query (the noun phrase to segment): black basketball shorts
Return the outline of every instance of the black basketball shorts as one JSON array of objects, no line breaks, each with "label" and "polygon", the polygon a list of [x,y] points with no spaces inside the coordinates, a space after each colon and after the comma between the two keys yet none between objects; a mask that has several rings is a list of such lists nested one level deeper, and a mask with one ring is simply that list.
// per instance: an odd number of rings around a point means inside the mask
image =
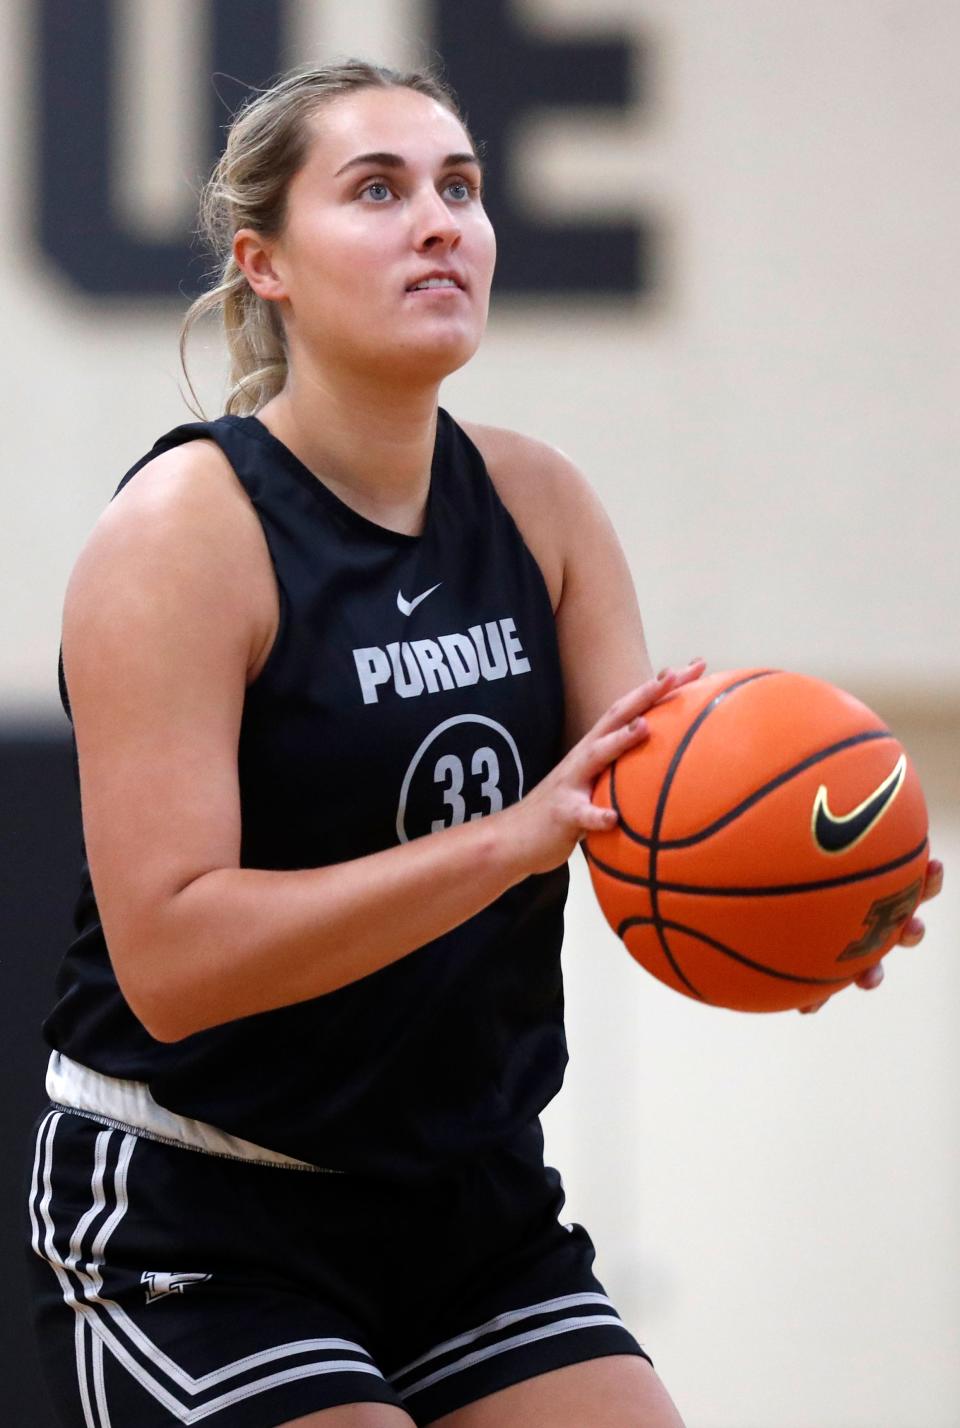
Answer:
[{"label": "black basketball shorts", "polygon": [[55,1106],[38,1119],[29,1176],[30,1270],[34,1312],[45,1376],[66,1428],[157,1428],[210,1421],[211,1428],[267,1428],[331,1406],[372,1401],[398,1405],[422,1426],[496,1390],[566,1365],[614,1354],[646,1355],[622,1323],[592,1271],[595,1250],[584,1228],[557,1221],[564,1199],[559,1174],[543,1165],[539,1127],[522,1142],[438,1174],[419,1186],[389,1185],[352,1176],[235,1160],[150,1138]]}]

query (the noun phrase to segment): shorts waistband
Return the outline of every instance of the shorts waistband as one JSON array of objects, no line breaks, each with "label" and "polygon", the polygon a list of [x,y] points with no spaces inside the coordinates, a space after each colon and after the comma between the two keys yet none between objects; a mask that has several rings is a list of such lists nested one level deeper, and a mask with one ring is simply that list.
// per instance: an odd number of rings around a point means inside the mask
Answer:
[{"label": "shorts waistband", "polygon": [[298,1160],[228,1133],[202,1121],[182,1116],[163,1107],[154,1099],[147,1084],[138,1081],[108,1076],[74,1061],[58,1051],[53,1051],[48,1062],[45,1085],[47,1095],[53,1103],[95,1117],[102,1117],[132,1132],[214,1155],[247,1161],[334,1174],[341,1173]]}]

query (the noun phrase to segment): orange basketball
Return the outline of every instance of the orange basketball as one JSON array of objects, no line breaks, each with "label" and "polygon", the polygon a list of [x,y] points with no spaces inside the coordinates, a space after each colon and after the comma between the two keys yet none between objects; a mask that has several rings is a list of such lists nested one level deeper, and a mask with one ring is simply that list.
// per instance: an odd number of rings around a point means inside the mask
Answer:
[{"label": "orange basketball", "polygon": [[678,690],[648,712],[650,739],[617,760],[598,780],[593,801],[619,813],[615,828],[588,835],[587,851],[594,888],[607,919],[637,961],[670,987],[705,1003],[746,1011],[774,1011],[807,1006],[846,986],[890,949],[919,901],[928,855],[926,806],[917,775],[901,745],[873,712],[847,693],[821,680],[780,670],[747,670],[714,674]]}]

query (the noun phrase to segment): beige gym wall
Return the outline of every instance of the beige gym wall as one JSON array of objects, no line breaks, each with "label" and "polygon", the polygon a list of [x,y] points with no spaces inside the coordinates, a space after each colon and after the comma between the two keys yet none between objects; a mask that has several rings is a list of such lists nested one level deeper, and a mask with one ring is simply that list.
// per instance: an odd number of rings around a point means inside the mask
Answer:
[{"label": "beige gym wall", "polygon": [[[705,1009],[663,989],[635,967],[604,925],[577,857],[565,960],[573,1060],[566,1089],[546,1117],[549,1154],[565,1173],[571,1218],[584,1219],[599,1246],[599,1270],[694,1428],[955,1428],[960,1418],[960,1060],[956,1038],[960,860],[958,458],[960,454],[960,181],[960,6],[951,0],[515,0],[517,10],[542,31],[631,31],[651,43],[653,101],[627,123],[552,112],[517,138],[511,181],[526,203],[553,213],[654,213],[667,237],[660,293],[649,305],[525,302],[496,307],[484,349],[442,394],[454,415],[517,427],[557,443],[586,469],[613,516],[636,577],[655,663],[704,654],[716,669],[769,663],[832,678],[877,707],[912,750],[930,795],[935,849],[951,875],[922,949],[892,955],[886,985],[873,995],[850,990],[814,1018],[745,1016]],[[75,293],[37,254],[31,234],[35,155],[30,70],[35,12],[28,0],[0,5],[0,190],[5,218],[1,709],[9,719],[57,722],[58,613],[71,563],[123,471],[186,413],[178,393],[177,304],[94,302]],[[182,63],[200,0],[119,0],[128,45],[123,87],[138,148],[121,157],[117,192],[130,221],[152,231],[189,222],[190,118],[203,76]],[[394,63],[419,58],[426,37],[417,0],[295,1],[291,61],[353,51]],[[211,413],[219,400],[221,363],[212,331],[196,343],[197,382]]]}]

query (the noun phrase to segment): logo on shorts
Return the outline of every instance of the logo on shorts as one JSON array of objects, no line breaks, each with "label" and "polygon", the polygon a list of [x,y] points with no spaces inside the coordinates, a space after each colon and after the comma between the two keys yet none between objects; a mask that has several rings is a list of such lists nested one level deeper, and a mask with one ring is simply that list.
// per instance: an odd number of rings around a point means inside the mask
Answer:
[{"label": "logo on shorts", "polygon": [[148,1304],[158,1299],[175,1293],[182,1294],[187,1285],[210,1280],[212,1275],[206,1273],[144,1272],[141,1276],[141,1282],[147,1286],[146,1300]]}]

